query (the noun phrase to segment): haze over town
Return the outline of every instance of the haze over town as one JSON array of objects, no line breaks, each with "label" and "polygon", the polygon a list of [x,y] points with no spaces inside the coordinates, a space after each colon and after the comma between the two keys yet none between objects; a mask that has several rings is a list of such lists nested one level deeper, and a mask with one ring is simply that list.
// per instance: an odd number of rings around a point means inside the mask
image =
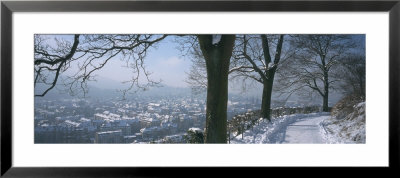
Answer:
[{"label": "haze over town", "polygon": [[[110,43],[93,47],[92,40],[97,41],[114,39],[123,45],[127,43],[125,37],[116,35],[109,37],[87,35],[80,38],[77,51],[59,75],[52,73],[55,69],[40,73],[46,63],[35,62],[35,74],[42,82],[35,83],[35,95],[46,94],[35,98],[35,143],[202,143],[206,141],[207,117],[207,86],[201,85],[206,79],[207,75],[203,76],[205,70],[200,62],[205,59],[199,58],[199,51],[204,49],[194,45],[197,41],[191,43],[193,49],[186,49],[187,41],[195,39],[190,37],[174,36],[159,37],[160,41],[150,35],[146,40],[158,41],[148,46],[144,46],[145,55],[134,56],[139,52],[134,50],[126,52],[116,51],[107,52],[95,51]],[[285,136],[290,125],[306,118],[315,119],[318,135],[306,137],[326,143],[362,143],[365,138],[365,129],[357,129],[353,135],[358,139],[341,138],[338,130],[335,134],[333,129],[342,130],[331,124],[336,115],[330,116],[331,109],[352,92],[343,92],[340,85],[329,91],[328,110],[322,108],[323,98],[315,91],[300,92],[284,91],[284,87],[294,89],[292,78],[286,78],[285,71],[294,70],[286,67],[300,64],[290,62],[293,58],[296,45],[300,44],[301,37],[286,35],[287,41],[278,41],[279,35],[268,35],[268,41],[272,59],[281,53],[275,52],[281,42],[282,58],[279,64],[267,64],[266,71],[278,66],[271,98],[269,118],[265,117],[264,111],[259,109],[263,107],[263,84],[251,79],[257,72],[239,70],[238,73],[232,72],[229,79],[226,115],[227,127],[227,143],[289,143]],[[77,41],[77,35],[36,35],[37,52],[34,59],[38,61],[48,57],[50,63],[56,61],[50,53],[66,53],[59,48],[73,48]],[[259,38],[256,34],[249,37],[238,35],[233,57],[230,68],[233,70],[249,64],[236,53],[243,41],[251,44],[249,48],[254,58],[261,57],[256,50],[263,44],[256,42]],[[365,44],[365,35],[338,35],[338,39],[348,40],[357,44],[346,53],[365,53],[362,48]],[[354,111],[362,116],[365,105],[354,105],[355,109],[347,112],[342,118]],[[55,76],[62,80],[48,90],[52,83],[47,81]],[[217,35],[212,44],[219,44],[223,35]],[[338,54],[342,53],[340,47],[334,47]],[[307,66],[305,70],[314,70],[313,66]],[[262,60],[252,66],[263,65]],[[280,81],[291,81],[290,86]],[[336,42],[333,46],[340,46],[342,42]],[[101,62],[94,63],[91,59],[97,59]],[[300,143],[310,141],[301,138]],[[114,57],[108,62],[107,55]],[[83,73],[83,66],[92,66],[92,68],[85,68]],[[333,72],[331,76],[340,77]],[[358,121],[349,123],[359,125]],[[138,61],[132,63],[132,58]],[[98,71],[96,66],[101,66]],[[86,56],[92,52],[92,56]],[[253,130],[259,130],[256,134]],[[249,139],[258,137],[261,139]]]}]

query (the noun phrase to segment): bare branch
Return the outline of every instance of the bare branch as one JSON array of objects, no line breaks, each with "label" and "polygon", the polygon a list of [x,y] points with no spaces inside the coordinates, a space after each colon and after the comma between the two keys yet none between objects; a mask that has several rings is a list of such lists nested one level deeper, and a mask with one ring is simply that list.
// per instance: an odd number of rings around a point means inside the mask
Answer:
[{"label": "bare branch", "polygon": [[[94,81],[95,72],[102,69],[111,59],[118,58],[125,61],[134,74],[144,73],[144,78],[151,84],[159,83],[149,79],[150,72],[146,71],[144,64],[144,60],[148,50],[158,42],[166,38],[168,35],[125,35],[75,35],[73,45],[67,40],[67,36],[63,36],[55,39],[55,44],[46,43],[45,35],[35,35],[35,88],[37,83],[51,83],[50,87],[43,93],[35,96],[43,96],[49,91],[54,88],[61,74],[71,68],[77,69],[72,76],[67,76],[62,82],[69,94],[74,95],[82,91],[84,96],[88,91],[87,81]],[[139,88],[146,85],[139,86],[139,83],[132,82]],[[67,54],[66,49],[69,48],[71,49]],[[58,66],[55,71],[54,65]]]}]

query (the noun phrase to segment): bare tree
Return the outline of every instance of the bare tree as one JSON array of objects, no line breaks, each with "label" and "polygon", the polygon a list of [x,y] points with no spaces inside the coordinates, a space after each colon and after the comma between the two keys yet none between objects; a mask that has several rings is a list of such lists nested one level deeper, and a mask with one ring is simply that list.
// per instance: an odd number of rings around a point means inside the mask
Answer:
[{"label": "bare tree", "polygon": [[292,38],[291,44],[298,49],[295,57],[291,60],[287,60],[284,66],[286,70],[282,70],[279,75],[281,90],[285,90],[291,93],[296,92],[302,92],[307,91],[311,93],[317,92],[323,99],[322,110],[327,112],[329,110],[328,106],[329,94],[330,89],[335,89],[334,84],[339,79],[331,77],[335,71],[334,66],[338,65],[340,58],[346,55],[346,53],[354,47],[354,43],[351,39],[351,35],[297,35]]},{"label": "bare tree", "polygon": [[335,77],[341,78],[340,84],[340,88],[342,92],[346,95],[356,95],[365,98],[365,94],[366,70],[365,55],[360,53],[357,53],[344,57],[340,60],[341,65],[337,68],[338,72]]},{"label": "bare tree", "polygon": [[66,41],[62,41],[56,40],[56,47],[53,47],[46,43],[46,39],[40,35],[35,35],[34,46],[34,62],[35,68],[34,87],[38,83],[46,84],[49,87],[40,94],[35,94],[35,96],[44,96],[52,89],[56,86],[59,77],[61,73],[67,69],[71,62],[76,59],[72,58],[75,54],[79,44],[79,34],[73,36],[73,44]]},{"label": "bare tree", "polygon": [[206,120],[205,143],[227,143],[227,112],[228,90],[228,77],[229,67],[235,40],[235,35],[216,35],[216,37],[212,35],[197,35],[201,51],[205,59],[207,74],[207,89]]},{"label": "bare tree", "polygon": [[[262,107],[261,106],[262,116],[264,118],[270,119],[270,113],[272,90],[274,76],[280,62],[282,54],[281,54],[283,43],[284,35],[237,35],[233,55],[228,72],[231,80],[239,80],[242,84],[243,90],[246,90],[248,83],[252,84],[254,81],[263,85]],[[194,89],[198,90],[207,86],[205,82],[206,81],[204,60],[202,60],[202,55],[194,49],[191,54],[194,62],[187,81],[192,87]],[[288,52],[282,57],[285,59],[289,58],[292,53]],[[275,48],[271,53],[270,48]],[[274,58],[270,57],[274,55]]]},{"label": "bare tree", "polygon": [[[236,62],[242,64],[232,68],[233,74],[232,78],[252,79],[262,84],[263,86],[262,98],[261,113],[261,117],[265,118],[270,120],[271,114],[271,104],[272,90],[274,79],[275,73],[277,69],[281,59],[282,49],[284,39],[284,35],[262,35],[256,36],[248,35],[244,35],[239,38],[234,54],[234,61],[244,61],[242,62]],[[269,51],[271,47],[275,47],[275,51],[273,53]],[[270,57],[274,54],[274,58]]]},{"label": "bare tree", "polygon": [[[88,91],[87,82],[95,79],[95,72],[103,68],[109,60],[116,58],[126,61],[126,66],[133,70],[132,80],[128,81],[130,85],[127,89],[121,90],[125,96],[126,92],[131,90],[135,87],[141,89],[158,84],[158,82],[154,81],[149,78],[150,73],[146,69],[144,65],[144,59],[150,47],[156,43],[164,39],[168,35],[81,35],[77,34],[73,36],[72,44],[64,35],[64,38],[55,38],[55,44],[51,44],[46,37],[48,35],[35,35],[34,57],[35,73],[35,80],[34,78],[35,87],[39,84],[46,86],[45,90],[34,96],[44,96],[60,82],[60,74],[68,70],[75,70],[73,75],[62,79],[62,84],[64,84],[70,94],[74,95],[81,92],[85,95]],[[147,84],[143,84],[139,83],[139,77],[142,73],[147,80]],[[74,69],[73,64],[74,64],[78,65]]]},{"label": "bare tree", "polygon": [[176,42],[180,44],[179,50],[180,50],[184,58],[189,58],[193,64],[192,64],[189,72],[186,72],[187,76],[185,82],[189,85],[191,89],[194,94],[200,94],[206,92],[207,88],[207,78],[206,63],[199,44],[197,36],[193,35],[187,35],[182,37],[175,40]]},{"label": "bare tree", "polygon": [[[192,64],[189,72],[186,72],[188,78],[184,81],[191,87],[193,93],[198,94],[206,92],[207,88],[207,76],[206,63],[202,51],[198,42],[197,36],[193,35],[187,35],[175,41],[181,44],[179,49],[182,53],[185,58],[189,58],[193,64]],[[251,66],[244,66],[247,65],[246,61],[235,60],[231,60],[230,62],[228,74],[235,72],[243,71],[246,69],[251,69]]]},{"label": "bare tree", "polygon": [[[130,80],[131,86],[124,93],[135,86],[139,88],[147,87],[140,85],[138,79],[140,74],[143,73],[150,84],[156,84],[148,78],[149,74],[144,67],[144,59],[149,48],[166,37],[165,35],[75,35],[72,43],[66,40],[60,40],[54,47],[46,43],[42,35],[36,35],[35,40],[35,86],[39,83],[50,86],[43,92],[34,96],[44,96],[49,91],[54,88],[60,77],[60,73],[70,69],[71,62],[78,61],[78,69],[74,75],[68,77],[63,81],[65,85],[69,87],[70,94],[75,94],[77,89],[87,94],[87,82],[93,79],[95,71],[99,70],[105,66],[109,60],[118,57],[126,61],[128,67],[130,67],[136,75]],[[226,132],[227,134],[226,118],[228,86],[228,75],[229,65],[235,39],[235,35],[219,35],[220,38],[216,41],[213,39],[213,35],[196,35],[200,49],[205,61],[207,72],[207,105],[205,143],[226,143]]]}]

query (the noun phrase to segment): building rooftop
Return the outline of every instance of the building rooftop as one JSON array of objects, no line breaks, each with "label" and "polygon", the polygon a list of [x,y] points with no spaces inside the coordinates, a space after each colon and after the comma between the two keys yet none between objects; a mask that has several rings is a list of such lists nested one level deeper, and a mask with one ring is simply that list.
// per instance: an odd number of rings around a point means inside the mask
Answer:
[{"label": "building rooftop", "polygon": [[79,127],[80,125],[81,124],[73,121],[67,120],[66,119],[65,124],[68,126],[75,127]]},{"label": "building rooftop", "polygon": [[203,130],[199,128],[191,127],[193,128],[189,128],[188,130],[194,132],[203,132]]},{"label": "building rooftop", "polygon": [[122,131],[121,130],[117,130],[115,131],[109,131],[99,132],[95,133],[99,135],[105,134],[109,134],[118,133],[122,133]]}]

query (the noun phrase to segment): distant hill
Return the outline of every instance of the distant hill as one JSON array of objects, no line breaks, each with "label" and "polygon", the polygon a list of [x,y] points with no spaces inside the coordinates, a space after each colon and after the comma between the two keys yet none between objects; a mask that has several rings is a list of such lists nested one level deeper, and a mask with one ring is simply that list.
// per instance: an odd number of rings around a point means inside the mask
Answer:
[{"label": "distant hill", "polygon": [[[118,89],[124,89],[128,87],[119,82],[108,79],[100,79],[96,82],[90,82],[88,87],[89,91],[86,96],[88,98],[105,98],[118,97],[122,97],[123,93],[119,92],[118,93]],[[186,96],[184,95],[191,96],[191,89],[189,88],[176,87],[166,86],[161,86],[159,87],[154,87],[128,95],[128,97],[135,96]],[[80,97],[82,97],[83,93],[79,93],[78,96],[72,96],[65,91],[66,87],[60,84],[57,84],[56,87],[49,91],[43,98],[48,99],[58,99],[62,98],[69,99]],[[49,86],[37,84],[35,90],[35,94],[39,94],[46,90]],[[135,89],[131,90],[135,92]]]}]

